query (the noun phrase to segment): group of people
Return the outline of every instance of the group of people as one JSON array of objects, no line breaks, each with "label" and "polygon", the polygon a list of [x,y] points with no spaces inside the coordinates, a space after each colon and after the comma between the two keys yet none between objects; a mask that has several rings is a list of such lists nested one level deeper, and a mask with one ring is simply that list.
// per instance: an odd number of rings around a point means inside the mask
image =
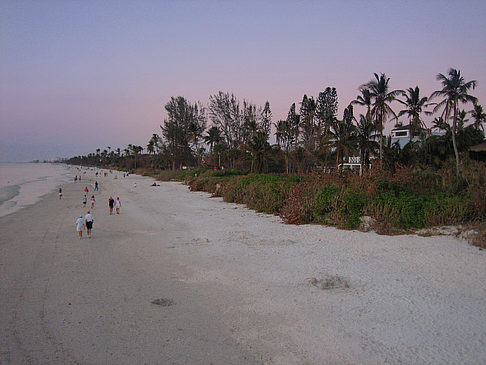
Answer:
[{"label": "group of people", "polygon": [[118,196],[115,201],[111,195],[108,201],[109,207],[110,216],[113,212],[113,208],[117,209],[116,210],[116,214],[120,214],[121,202]]},{"label": "group of people", "polygon": [[[76,230],[80,239],[82,238],[83,228],[86,227],[87,235],[88,238],[91,238],[91,233],[93,225],[94,218],[90,211],[88,210],[86,215],[81,215],[75,222],[76,226]],[[87,185],[84,189],[84,194],[82,202],[84,209],[87,205],[88,198],[87,198],[89,190]],[[94,195],[92,195],[90,200],[91,210],[95,207],[96,200]],[[96,181],[94,190],[98,190],[98,184]]]},{"label": "group of people", "polygon": [[[83,218],[82,214],[75,222],[76,226],[76,230],[80,239],[82,238],[83,227],[86,227],[87,233],[88,238],[91,238],[91,233],[93,225],[94,220],[93,216],[89,210]],[[113,209],[115,209],[116,214],[120,214],[121,202],[120,198],[116,196],[116,201],[111,195],[109,199],[108,198],[109,214],[112,215],[113,213]],[[87,194],[89,191],[87,185],[84,190],[85,193],[83,199],[83,207],[86,207],[87,201]],[[91,195],[91,209],[95,208],[95,195]],[[60,187],[60,197],[61,198],[62,194],[62,190]]]},{"label": "group of people", "polygon": [[76,229],[78,233],[78,236],[81,240],[82,236],[83,228],[85,225],[87,232],[88,239],[89,238],[91,238],[91,232],[93,225],[94,219],[89,210],[85,216],[81,215],[80,216],[76,221]]}]

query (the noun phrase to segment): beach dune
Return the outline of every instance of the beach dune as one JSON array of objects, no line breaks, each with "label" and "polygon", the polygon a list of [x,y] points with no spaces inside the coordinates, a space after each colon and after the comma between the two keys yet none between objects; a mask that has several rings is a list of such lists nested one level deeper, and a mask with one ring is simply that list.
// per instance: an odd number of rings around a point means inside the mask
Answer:
[{"label": "beach dune", "polygon": [[[85,183],[92,183],[94,179],[64,185],[61,201],[54,192],[32,206],[0,218],[0,363],[161,364],[300,364],[458,363],[479,364],[486,362],[486,252],[453,237],[385,236],[313,225],[292,226],[283,224],[278,217],[257,213],[238,205],[225,203],[204,193],[190,193],[185,185],[170,182],[152,188],[150,178],[135,176],[114,178],[114,173],[98,179],[101,191],[95,193],[93,238],[79,239],[75,231],[75,219],[87,211],[81,204]],[[120,214],[108,215],[108,196],[119,196],[122,202]]]}]

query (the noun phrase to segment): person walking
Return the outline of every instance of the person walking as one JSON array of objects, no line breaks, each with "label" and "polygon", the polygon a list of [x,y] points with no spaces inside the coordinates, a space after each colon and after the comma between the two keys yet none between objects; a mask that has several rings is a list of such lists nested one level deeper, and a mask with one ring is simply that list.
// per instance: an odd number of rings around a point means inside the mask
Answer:
[{"label": "person walking", "polygon": [[84,218],[85,223],[87,230],[87,234],[88,238],[91,238],[91,232],[93,225],[94,219],[90,212],[91,211],[88,211]]},{"label": "person walking", "polygon": [[95,205],[95,197],[96,196],[92,195],[91,200],[91,208],[93,209]]},{"label": "person walking", "polygon": [[82,215],[76,220],[75,225],[76,223],[76,230],[78,233],[79,239],[82,239],[82,231],[84,224],[84,220]]},{"label": "person walking", "polygon": [[108,203],[109,203],[109,209],[110,215],[112,215],[114,204],[114,199],[110,196]]},{"label": "person walking", "polygon": [[117,197],[115,202],[116,214],[119,214],[121,206],[121,202],[119,198],[120,197]]},{"label": "person walking", "polygon": [[94,190],[97,191],[98,191],[98,183],[99,182],[95,181],[95,185]]},{"label": "person walking", "polygon": [[60,187],[58,192],[59,198],[60,199],[62,199],[62,188]]},{"label": "person walking", "polygon": [[88,191],[89,191],[87,186],[86,185],[84,191],[87,195]]},{"label": "person walking", "polygon": [[86,207],[87,201],[87,195],[85,194],[83,198],[83,207]]}]

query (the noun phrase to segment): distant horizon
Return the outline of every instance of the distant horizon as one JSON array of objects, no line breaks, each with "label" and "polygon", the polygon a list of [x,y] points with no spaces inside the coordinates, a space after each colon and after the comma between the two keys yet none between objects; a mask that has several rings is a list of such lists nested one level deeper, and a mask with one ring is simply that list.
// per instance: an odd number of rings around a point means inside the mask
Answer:
[{"label": "distant horizon", "polygon": [[[160,134],[160,126],[166,117],[164,106],[172,96],[182,96],[191,102],[199,101],[206,107],[210,96],[222,91],[232,93],[241,101],[245,99],[260,107],[269,100],[274,122],[285,118],[292,103],[299,105],[304,94],[315,97],[328,86],[337,88],[339,106],[338,117],[342,117],[343,109],[359,94],[358,87],[371,80],[374,73],[386,73],[392,90],[419,86],[423,97],[442,87],[435,77],[453,68],[460,70],[466,81],[477,80],[478,86],[470,92],[486,108],[486,35],[483,24],[486,13],[486,2],[472,0],[463,2],[449,1],[407,2],[361,1],[333,2],[294,1],[262,2],[252,0],[243,3],[214,1],[182,2],[138,2],[133,0],[68,2],[19,0],[0,4],[0,160],[14,162],[63,158],[86,154],[107,146],[124,148],[130,143],[145,147],[153,133]],[[389,131],[393,123],[387,123],[384,130]],[[397,112],[401,108],[397,103],[392,105]],[[355,116],[363,111],[355,106]]]}]

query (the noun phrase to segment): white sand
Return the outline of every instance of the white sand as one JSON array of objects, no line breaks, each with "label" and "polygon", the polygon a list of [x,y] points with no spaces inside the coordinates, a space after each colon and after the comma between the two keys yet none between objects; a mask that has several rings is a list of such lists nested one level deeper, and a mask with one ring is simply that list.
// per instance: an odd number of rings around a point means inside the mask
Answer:
[{"label": "white sand", "polygon": [[[486,253],[452,237],[384,236],[311,225],[295,226],[282,224],[280,218],[253,212],[239,205],[225,203],[204,193],[192,193],[181,183],[163,183],[158,187],[151,187],[152,179],[136,176],[114,180],[112,174],[99,180],[102,189],[97,196],[93,239],[76,239],[73,220],[81,213],[81,184],[71,184],[65,188],[65,199],[59,202],[54,193],[32,207],[0,219],[1,343],[0,362],[110,364],[156,363],[167,364],[379,364],[383,363],[428,364],[486,364]],[[351,287],[322,290],[308,283],[311,278],[321,279],[337,275]],[[107,198],[120,196],[122,204],[121,215],[108,215]],[[156,298],[172,299],[176,304],[166,307],[150,304]]]}]

